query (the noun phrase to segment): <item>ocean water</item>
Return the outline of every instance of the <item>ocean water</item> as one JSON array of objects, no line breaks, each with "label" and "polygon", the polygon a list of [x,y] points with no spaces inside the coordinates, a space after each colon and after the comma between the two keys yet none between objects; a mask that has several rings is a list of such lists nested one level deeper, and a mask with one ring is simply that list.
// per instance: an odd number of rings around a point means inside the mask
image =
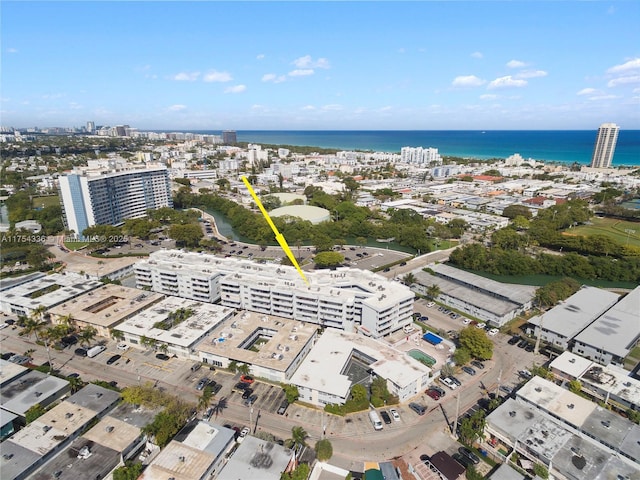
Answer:
[{"label": "ocean water", "polygon": [[[283,145],[310,146],[348,150],[361,150],[397,152],[404,146],[438,148],[441,155],[446,155],[480,159],[497,158],[505,158],[517,152],[525,159],[531,158],[539,161],[590,164],[596,136],[596,131],[455,131],[250,131],[239,131],[236,132],[238,141],[243,142]],[[612,166],[640,166],[640,130],[620,130]],[[200,131],[196,133],[220,134],[220,131]]]}]

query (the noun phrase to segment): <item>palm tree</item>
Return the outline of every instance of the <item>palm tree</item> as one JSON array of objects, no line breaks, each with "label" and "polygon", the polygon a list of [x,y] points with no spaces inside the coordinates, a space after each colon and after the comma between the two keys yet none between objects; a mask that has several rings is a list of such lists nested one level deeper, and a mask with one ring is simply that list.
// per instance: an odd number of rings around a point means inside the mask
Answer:
[{"label": "palm tree", "polygon": [[38,320],[37,318],[29,318],[25,320],[23,330],[21,331],[21,335],[25,335],[29,337],[33,334],[35,334],[36,341],[40,340],[38,334],[43,330],[46,325],[46,322]]},{"label": "palm tree", "polygon": [[123,332],[116,329],[111,329],[110,332],[111,337],[116,340],[120,341],[124,340],[125,336]]},{"label": "palm tree", "polygon": [[297,426],[292,428],[292,438],[294,445],[306,446],[306,438],[308,437],[308,433],[304,429],[303,427]]},{"label": "palm tree", "polygon": [[169,348],[167,344],[166,343],[162,343],[164,344],[159,345],[158,350],[161,352],[165,354],[167,354]]},{"label": "palm tree", "polygon": [[440,287],[436,284],[432,284],[431,286],[427,287],[427,295],[434,300],[440,295],[441,291]]},{"label": "palm tree", "polygon": [[244,375],[248,375],[249,374],[249,370],[250,368],[248,364],[242,364],[237,367],[237,371]]},{"label": "palm tree", "polygon": [[72,395],[74,393],[75,393],[81,389],[83,385],[83,381],[78,377],[67,377],[66,379],[69,383]]},{"label": "palm tree", "polygon": [[402,279],[403,283],[408,286],[416,282],[416,278],[414,274],[410,272],[409,271]]},{"label": "palm tree", "polygon": [[91,326],[87,326],[79,331],[78,336],[82,345],[89,344],[97,335],[97,329]]},{"label": "palm tree", "polygon": [[69,314],[58,317],[57,322],[59,326],[64,327],[65,331],[65,335],[73,331],[74,329],[74,319],[73,315],[69,313]]},{"label": "palm tree", "polygon": [[50,327],[42,332],[41,337],[44,343],[46,349],[48,361],[49,368],[47,373],[50,374],[53,369],[52,360],[50,351],[50,347],[51,343],[54,343],[59,340],[65,335],[64,330],[54,327]]},{"label": "palm tree", "polygon": [[208,407],[212,400],[214,396],[212,387],[208,384],[203,390],[201,396],[198,401],[198,409],[203,410]]}]

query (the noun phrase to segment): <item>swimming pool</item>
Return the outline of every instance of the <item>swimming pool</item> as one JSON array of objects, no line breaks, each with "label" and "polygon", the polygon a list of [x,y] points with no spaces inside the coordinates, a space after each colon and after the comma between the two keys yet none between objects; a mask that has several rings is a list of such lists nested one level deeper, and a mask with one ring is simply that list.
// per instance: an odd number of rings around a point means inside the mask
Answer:
[{"label": "swimming pool", "polygon": [[422,351],[417,349],[413,349],[408,351],[408,355],[426,365],[430,367],[436,364],[436,360]]}]

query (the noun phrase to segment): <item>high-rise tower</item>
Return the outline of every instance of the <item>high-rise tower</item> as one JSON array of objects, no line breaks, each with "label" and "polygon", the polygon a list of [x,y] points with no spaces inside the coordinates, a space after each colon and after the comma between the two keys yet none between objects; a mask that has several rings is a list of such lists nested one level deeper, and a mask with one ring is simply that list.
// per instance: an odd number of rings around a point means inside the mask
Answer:
[{"label": "high-rise tower", "polygon": [[594,168],[608,168],[611,166],[620,127],[613,123],[604,123],[599,127],[590,166]]}]

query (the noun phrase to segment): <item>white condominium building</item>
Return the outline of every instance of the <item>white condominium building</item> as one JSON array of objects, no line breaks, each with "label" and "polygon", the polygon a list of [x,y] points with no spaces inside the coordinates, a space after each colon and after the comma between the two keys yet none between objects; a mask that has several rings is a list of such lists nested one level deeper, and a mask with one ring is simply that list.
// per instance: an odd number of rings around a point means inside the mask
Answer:
[{"label": "white condominium building", "polygon": [[205,302],[218,302],[225,306],[289,318],[352,332],[356,331],[375,338],[379,338],[410,324],[412,319],[414,295],[408,287],[370,272],[346,268],[305,273],[310,284],[304,282],[293,267],[257,263],[239,258],[222,258],[211,255],[184,252],[177,250],[164,250],[152,253],[149,258],[136,264],[135,269],[138,288],[148,287],[157,292]]},{"label": "white condominium building", "polygon": [[401,160],[403,163],[418,164],[420,165],[425,164],[442,164],[442,158],[439,154],[437,148],[407,147],[403,147],[401,150]]},{"label": "white condominium building", "polygon": [[607,168],[611,167],[619,131],[619,126],[613,123],[604,123],[599,127],[590,166],[594,168]]},{"label": "white condominium building", "polygon": [[146,215],[147,210],[173,206],[168,171],[163,166],[122,170],[107,173],[87,171],[65,175],[59,178],[60,195],[63,203],[66,226],[80,236],[85,229],[96,224],[117,225],[130,218],[140,218]]}]

